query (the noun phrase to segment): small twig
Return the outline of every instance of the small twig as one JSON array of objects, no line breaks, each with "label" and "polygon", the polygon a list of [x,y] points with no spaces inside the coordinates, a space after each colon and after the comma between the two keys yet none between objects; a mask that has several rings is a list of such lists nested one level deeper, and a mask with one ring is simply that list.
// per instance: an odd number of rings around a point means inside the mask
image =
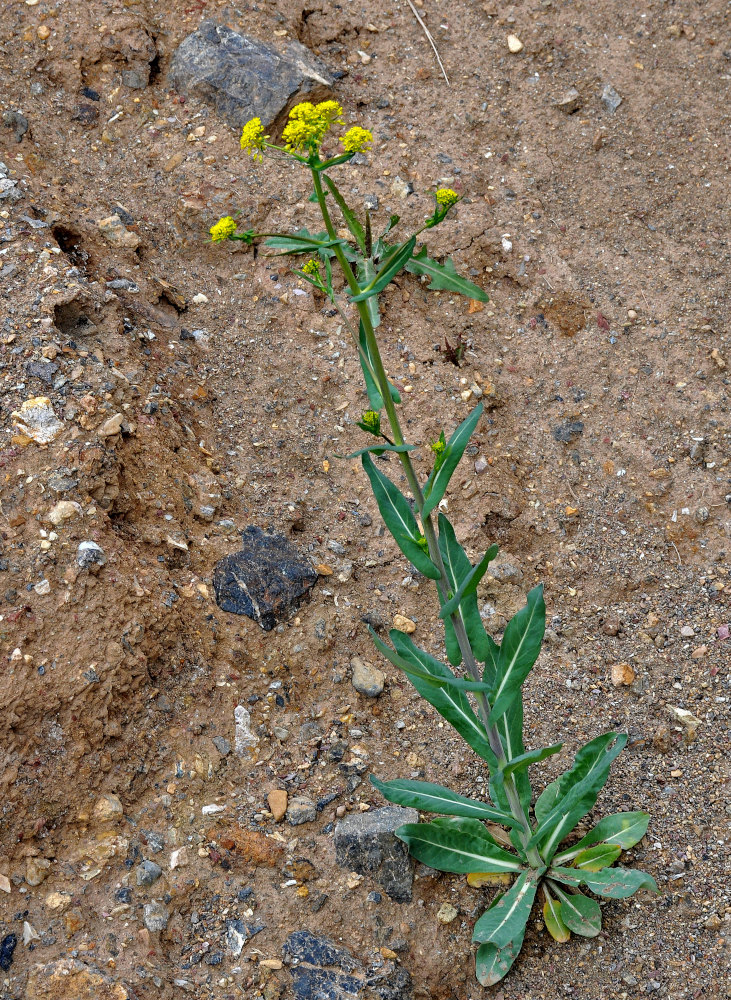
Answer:
[{"label": "small twig", "polygon": [[581,502],[579,498],[575,493],[569,481],[567,479],[566,484],[571,494],[577,502]]},{"label": "small twig", "polygon": [[681,567],[682,565],[682,561],[680,555],[680,554],[676,545],[672,540],[671,544],[675,550],[678,559],[678,563]]},{"label": "small twig", "polygon": [[406,0],[412,12],[423,30],[433,50],[442,73],[448,86],[451,86],[449,79],[432,36],[429,30],[411,0]]}]

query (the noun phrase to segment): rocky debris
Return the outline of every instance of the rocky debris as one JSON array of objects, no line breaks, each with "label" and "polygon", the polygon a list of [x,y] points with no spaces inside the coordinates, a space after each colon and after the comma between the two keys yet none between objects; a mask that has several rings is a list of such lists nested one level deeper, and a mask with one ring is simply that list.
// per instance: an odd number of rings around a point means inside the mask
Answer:
[{"label": "rocky debris", "polygon": [[667,710],[677,721],[681,723],[685,731],[685,741],[688,743],[692,742],[695,738],[698,728],[701,724],[701,720],[692,714],[689,710],[674,706],[667,705]]},{"label": "rocky debris", "polygon": [[148,887],[152,885],[159,879],[162,874],[162,870],[160,866],[149,860],[145,860],[138,865],[136,872],[136,881],[138,886],[144,887]]},{"label": "rocky debris", "polygon": [[314,821],[317,815],[316,804],[312,799],[304,796],[295,796],[289,801],[286,812],[286,817],[289,824],[295,826]]},{"label": "rocky debris", "polygon": [[418,810],[394,806],[389,806],[362,813],[354,813],[341,820],[335,828],[334,837],[337,865],[353,872],[374,877],[390,897],[399,903],[411,901],[413,874],[413,869],[406,845],[397,839],[394,832],[401,824],[418,822]]},{"label": "rocky debris", "polygon": [[114,214],[99,221],[97,225],[100,232],[110,245],[134,250],[138,248],[141,242],[139,235],[127,228],[118,215]]},{"label": "rocky debris", "polygon": [[298,930],[291,934],[283,945],[283,959],[290,967],[293,994],[296,1000],[346,1000],[352,998],[378,997],[382,1000],[412,1000],[411,977],[407,971],[390,960],[378,959],[367,969],[347,948],[339,946],[330,938],[314,934],[308,930]]},{"label": "rocky debris", "polygon": [[633,667],[628,662],[620,662],[612,665],[611,670],[611,681],[614,687],[631,685],[634,681],[636,676]]},{"label": "rocky debris", "polygon": [[150,932],[159,932],[165,930],[168,924],[169,918],[169,911],[167,907],[158,901],[153,901],[144,905],[143,912],[143,918],[145,926]]},{"label": "rocky debris", "polygon": [[171,870],[189,865],[190,861],[187,847],[184,846],[171,852],[169,864]]},{"label": "rocky debris", "polygon": [[43,520],[57,527],[62,525],[67,521],[72,520],[82,514],[82,509],[80,503],[73,501],[66,501],[62,500],[57,502],[46,515]]},{"label": "rocky debris", "polygon": [[132,995],[123,983],[113,981],[96,969],[72,957],[44,965],[37,965],[31,968],[23,1000],[132,1000]]},{"label": "rocky debris", "polygon": [[514,34],[509,34],[507,37],[507,43],[509,51],[513,54],[517,54],[523,51],[524,45],[518,36]]},{"label": "rocky debris", "polygon": [[436,916],[438,921],[444,924],[448,924],[455,920],[458,915],[458,911],[452,904],[445,902],[440,907]]},{"label": "rocky debris", "polygon": [[170,85],[182,93],[193,95],[214,106],[218,116],[236,129],[241,129],[248,120],[258,116],[267,128],[278,118],[291,102],[303,99],[318,100],[332,85],[333,81],[326,67],[306,48],[298,42],[291,42],[283,53],[250,36],[236,32],[225,25],[206,19],[197,30],[185,38],[173,55],[169,75]]},{"label": "rocky debris", "polygon": [[92,541],[83,541],[78,545],[76,560],[80,569],[87,569],[100,568],[106,564],[106,556],[102,548],[96,543]]},{"label": "rocky debris", "polygon": [[7,875],[2,874],[0,877],[0,891],[7,893],[11,893],[11,885],[10,880]]},{"label": "rocky debris", "polygon": [[284,818],[287,811],[288,803],[288,794],[286,790],[277,789],[270,792],[267,797],[267,802],[275,822],[279,822]]},{"label": "rocky debris", "polygon": [[226,921],[226,945],[229,952],[233,957],[239,957],[245,944],[265,928],[265,924],[248,924],[239,919],[230,919]]},{"label": "rocky debris", "polygon": [[237,705],[234,710],[235,726],[235,752],[237,756],[249,756],[252,750],[259,742],[259,737],[254,734],[251,729],[251,716],[248,710],[242,705]]},{"label": "rocky debris", "polygon": [[17,180],[9,178],[9,170],[5,163],[0,161],[0,200],[6,200],[12,202],[19,200],[23,195]]},{"label": "rocky debris", "polygon": [[603,87],[601,94],[601,102],[605,109],[611,113],[614,113],[618,109],[622,102],[622,98],[610,83]]},{"label": "rocky debris", "polygon": [[13,411],[12,416],[17,428],[28,440],[32,440],[40,444],[48,444],[56,439],[63,429],[63,423],[57,418],[50,400],[46,397],[33,397],[23,402],[19,411]]},{"label": "rocky debris", "polygon": [[357,656],[351,659],[352,678],[351,682],[356,691],[368,697],[376,697],[383,692],[385,680],[385,674],[380,670],[374,667],[368,662]]},{"label": "rocky debris", "polygon": [[73,898],[71,894],[67,892],[54,891],[45,898],[44,904],[47,909],[57,913],[63,913],[71,904]]},{"label": "rocky debris", "polygon": [[270,529],[266,531],[250,524],[242,533],[243,549],[224,557],[215,566],[213,581],[217,604],[225,611],[240,615],[245,615],[257,622],[265,632],[273,629],[279,616],[302,599],[314,585],[318,575],[309,562],[301,557],[291,543],[282,535]]},{"label": "rocky debris", "polygon": [[105,420],[97,429],[97,435],[101,438],[111,437],[122,432],[124,423],[124,414],[118,413]]},{"label": "rocky debris", "polygon": [[566,421],[556,426],[552,432],[555,440],[562,443],[568,443],[573,441],[582,435],[584,430],[584,422],[578,421]]},{"label": "rocky debris", "polygon": [[554,106],[566,114],[569,115],[573,114],[581,108],[583,103],[581,96],[578,90],[572,87],[560,98],[555,102]]}]

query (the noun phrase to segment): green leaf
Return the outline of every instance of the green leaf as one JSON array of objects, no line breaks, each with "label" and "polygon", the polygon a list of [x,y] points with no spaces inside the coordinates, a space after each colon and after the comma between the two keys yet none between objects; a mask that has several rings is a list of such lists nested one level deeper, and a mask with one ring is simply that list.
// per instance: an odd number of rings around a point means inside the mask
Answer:
[{"label": "green leaf", "polygon": [[523,933],[536,893],[538,883],[546,868],[541,868],[522,872],[510,890],[502,896],[496,905],[487,910],[476,922],[473,933],[473,942],[490,943],[496,947],[502,948],[508,945]]},{"label": "green leaf", "polygon": [[551,936],[559,943],[566,943],[570,938],[570,932],[563,921],[561,915],[561,903],[552,897],[544,885],[543,889],[546,899],[543,909],[543,915],[546,928]]},{"label": "green leaf", "polygon": [[591,831],[569,849],[562,851],[553,858],[554,864],[563,864],[577,856],[582,849],[597,843],[601,843],[619,846],[623,851],[632,847],[642,839],[646,832],[650,818],[649,814],[642,812],[625,812],[611,815],[602,819]]},{"label": "green leaf", "polygon": [[464,598],[468,597],[476,592],[478,584],[487,571],[489,564],[496,556],[499,550],[497,544],[493,544],[488,550],[478,564],[471,568],[468,574],[461,582],[456,593],[440,608],[439,617],[445,619],[456,611]]},{"label": "green leaf", "polygon": [[342,456],[336,453],[334,457],[348,460],[361,456],[366,453],[373,454],[377,457],[381,454],[386,451],[401,453],[407,452],[415,449],[416,445],[395,445],[387,443],[372,445],[354,452],[346,456]]},{"label": "green leaf", "polygon": [[538,823],[541,823],[554,807],[559,797],[559,784],[558,779],[548,785],[537,799],[534,808],[534,812]]},{"label": "green leaf", "polygon": [[436,686],[450,688],[461,691],[486,693],[486,687],[484,682],[463,678],[458,678],[442,663],[424,650],[414,644],[408,635],[396,629],[391,629],[389,635],[398,654],[407,662],[407,666],[402,669],[425,673]]},{"label": "green leaf", "polygon": [[519,859],[499,846],[478,820],[460,819],[448,823],[436,821],[431,823],[404,824],[395,831],[396,836],[407,845],[411,854],[419,861],[436,870],[464,874],[475,872],[521,872],[522,866]]},{"label": "green leaf", "polygon": [[374,464],[367,452],[360,457],[363,467],[371,483],[372,489],[382,517],[397,544],[406,557],[412,562],[419,572],[432,579],[440,579],[441,573],[420,545],[423,536],[418,526],[408,501],[398,489]]},{"label": "green leaf", "polygon": [[[440,512],[438,518],[439,535],[438,542],[446,573],[450,590],[454,593],[458,590],[460,580],[464,579],[471,570],[471,564],[464,550],[457,540],[453,527],[445,515]],[[456,612],[461,619],[470,642],[470,646],[476,658],[481,661],[490,655],[490,639],[485,631],[479,612],[476,595],[472,593],[463,597]],[[462,660],[462,655],[450,617],[446,617],[444,621],[446,642],[449,661],[454,666],[458,666]]]},{"label": "green leaf", "polygon": [[594,873],[563,867],[552,867],[548,873],[551,879],[573,887],[584,885],[593,893],[606,898],[621,899],[627,898],[643,888],[653,892],[660,892],[653,877],[642,871],[617,867],[609,867]]},{"label": "green leaf", "polygon": [[574,866],[579,869],[594,873],[598,872],[607,867],[612,865],[619,857],[622,849],[615,845],[599,844],[580,852],[577,856],[574,862]]},{"label": "green leaf", "polygon": [[627,739],[626,734],[607,733],[587,743],[577,754],[573,766],[558,779],[558,796],[554,806],[541,821],[528,846],[537,845],[544,859],[552,857],[561,841],[567,836],[582,817],[588,813],[595,803],[600,790],[606,782],[611,763],[626,745]]},{"label": "green leaf", "polygon": [[415,245],[416,237],[412,236],[409,240],[395,249],[384,262],[372,283],[359,294],[350,298],[351,302],[356,303],[367,299],[382,292],[404,266],[411,257]]},{"label": "green leaf", "polygon": [[558,896],[561,904],[561,918],[568,929],[581,936],[590,938],[598,935],[601,930],[601,909],[596,900],[590,899],[579,892],[574,894],[566,893],[555,883],[551,882],[551,886]]},{"label": "green leaf", "polygon": [[526,606],[513,617],[506,627],[500,649],[497,666],[496,686],[491,699],[492,707],[489,724],[495,723],[507,709],[519,692],[524,681],[538,657],[545,629],[545,605],[543,597],[543,588],[540,584],[528,593]]},{"label": "green leaf", "polygon": [[485,820],[511,827],[519,826],[518,822],[510,815],[497,810],[482,802],[468,798],[439,785],[427,782],[402,780],[383,781],[370,774],[370,780],[373,785],[387,800],[396,804],[438,814]]},{"label": "green leaf", "polygon": [[563,744],[560,743],[546,748],[525,752],[514,758],[507,763],[503,770],[505,776],[527,768],[528,766],[541,761],[559,752],[562,748]]},{"label": "green leaf", "polygon": [[509,971],[519,954],[524,940],[525,927],[510,943],[501,948],[489,943],[481,944],[476,953],[476,978],[483,987],[487,987],[497,984]]},{"label": "green leaf", "polygon": [[455,430],[448,442],[445,450],[442,454],[442,460],[438,469],[434,469],[430,475],[424,488],[425,504],[423,512],[424,518],[437,506],[443,497],[452,475],[463,454],[471,436],[478,423],[483,411],[482,404],[478,404],[469,415]]},{"label": "green leaf", "polygon": [[443,266],[427,256],[427,246],[423,246],[419,253],[413,256],[407,267],[408,272],[418,275],[426,275],[431,279],[428,288],[432,290],[445,289],[485,303],[490,298],[482,288],[459,275],[451,258],[447,258]]},{"label": "green leaf", "polygon": [[[506,712],[496,724],[507,761],[512,761],[521,756],[525,751],[523,741],[523,708],[522,697],[520,692]],[[531,800],[532,791],[527,770],[519,770],[514,776],[515,781],[521,803],[527,815]],[[491,795],[494,790],[501,807],[504,797],[504,792],[502,798],[499,788],[491,786]]]},{"label": "green leaf", "polygon": [[316,252],[336,246],[346,241],[330,238],[327,232],[323,232],[311,235],[307,229],[303,228],[290,235],[274,236],[267,239],[264,244],[267,248],[277,249],[280,254],[296,254]]},{"label": "green leaf", "polygon": [[384,239],[393,228],[397,225],[400,220],[400,216],[396,214],[392,214],[390,217],[385,229],[381,236],[381,239]]},{"label": "green leaf", "polygon": [[[410,682],[421,696],[439,712],[442,716],[463,738],[479,757],[486,761],[492,771],[497,771],[497,759],[491,749],[485,731],[471,707],[467,698],[463,691],[450,687],[436,686],[434,678],[441,676],[445,680],[454,676],[446,665],[434,661],[430,666],[429,676],[425,679],[414,672],[406,672]],[[375,644],[385,657],[401,669],[405,661],[391,650],[371,629],[371,636]],[[410,671],[410,664],[406,662],[406,666]]]},{"label": "green leaf", "polygon": [[[360,287],[364,287],[373,281],[376,273],[374,263],[371,258],[362,258],[358,261],[357,268],[357,280]],[[378,328],[380,324],[380,316],[378,300],[378,296],[376,295],[366,299],[366,306],[371,323],[374,330]]]},{"label": "green leaf", "polygon": [[[364,328],[361,321],[359,329],[359,356],[369,399],[370,408],[376,411],[380,411],[384,405],[383,399],[375,381],[368,367],[364,360],[363,355],[368,359],[369,366],[373,367],[373,361],[369,350]],[[400,394],[393,384],[389,380],[389,388],[392,400],[397,404],[401,402]]]},{"label": "green leaf", "polygon": [[365,242],[365,233],[363,228],[356,216],[343,197],[332,179],[325,173],[323,173],[323,179],[331,192],[345,220],[347,226],[351,233],[354,237],[361,251],[366,253]]}]

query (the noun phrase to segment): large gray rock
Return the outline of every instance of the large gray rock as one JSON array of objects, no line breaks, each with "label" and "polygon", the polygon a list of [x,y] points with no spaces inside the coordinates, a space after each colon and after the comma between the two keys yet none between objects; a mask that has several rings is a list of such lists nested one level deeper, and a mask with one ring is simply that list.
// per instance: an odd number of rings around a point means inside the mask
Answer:
[{"label": "large gray rock", "polygon": [[374,877],[392,899],[398,902],[409,902],[412,895],[413,867],[406,845],[395,837],[394,832],[401,825],[407,823],[417,823],[419,818],[417,810],[398,806],[388,806],[364,813],[351,814],[337,824],[334,834],[337,864],[347,870]]},{"label": "large gray rock", "polygon": [[224,25],[206,19],[193,34],[184,39],[174,54],[169,73],[169,83],[179,91],[196,96],[214,106],[219,117],[238,130],[253,117],[260,117],[266,128],[272,124],[295,99],[319,100],[334,83],[328,70],[309,50],[297,42],[291,42],[283,53],[256,39],[236,32]]}]

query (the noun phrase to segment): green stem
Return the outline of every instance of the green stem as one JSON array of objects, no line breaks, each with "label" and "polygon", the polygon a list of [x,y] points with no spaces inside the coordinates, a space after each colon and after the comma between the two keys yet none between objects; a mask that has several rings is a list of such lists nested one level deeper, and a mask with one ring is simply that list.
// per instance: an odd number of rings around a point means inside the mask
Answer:
[{"label": "green stem", "polygon": [[[409,454],[404,452],[398,455],[419,513],[430,556],[440,572],[440,579],[436,581],[441,605],[447,603],[449,584],[431,514],[424,516],[425,499]],[[356,304],[363,327],[376,381],[384,404],[395,444],[400,445],[405,442],[366,302],[362,301]],[[507,762],[497,727],[489,724],[490,704],[484,692],[476,692],[475,697],[490,746],[498,761],[498,766],[503,767]],[[524,847],[530,839],[532,830],[518,793],[514,777],[511,773],[505,780],[504,787],[511,811],[521,826],[520,837]],[[467,672],[474,681],[481,681],[482,677],[471,647],[462,619],[455,613],[450,617]],[[326,202],[319,172],[311,167],[315,192],[330,240],[335,240],[337,236]],[[360,294],[361,290],[340,245],[334,245],[333,250],[352,294]],[[543,863],[539,853],[534,847],[527,851],[528,860],[535,867],[541,867]]]}]

